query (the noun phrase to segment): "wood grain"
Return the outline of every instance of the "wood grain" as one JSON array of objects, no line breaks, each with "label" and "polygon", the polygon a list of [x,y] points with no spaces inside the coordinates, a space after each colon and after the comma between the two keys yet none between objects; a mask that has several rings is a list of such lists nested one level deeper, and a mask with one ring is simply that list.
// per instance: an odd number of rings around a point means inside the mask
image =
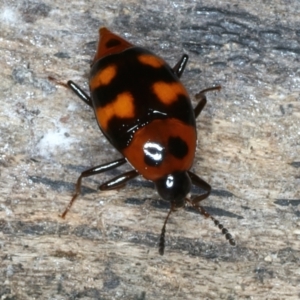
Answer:
[{"label": "wood grain", "polygon": [[[1,95],[0,126],[0,299],[299,299],[300,259],[300,156],[299,54],[300,50],[299,1],[227,1],[196,2],[192,1],[96,1],[74,1],[68,4],[57,1],[5,1],[0,3],[0,85]],[[90,62],[96,47],[97,29],[105,25],[134,44],[153,50],[174,66],[184,51],[191,57],[182,79],[191,95],[216,84],[222,84],[222,91],[208,94],[208,103],[197,123],[199,139],[193,171],[213,186],[212,195],[203,202],[204,207],[229,229],[237,241],[237,247],[231,247],[211,221],[188,209],[173,213],[167,226],[165,256],[158,255],[159,236],[169,205],[160,200],[151,183],[139,178],[120,190],[100,193],[97,189],[100,183],[131,167],[125,166],[116,171],[84,180],[82,196],[78,199],[65,219],[59,217],[70,200],[78,175],[85,169],[120,157],[98,131],[93,112],[68,90],[48,80],[50,75],[62,81],[72,79],[86,89]]]}]

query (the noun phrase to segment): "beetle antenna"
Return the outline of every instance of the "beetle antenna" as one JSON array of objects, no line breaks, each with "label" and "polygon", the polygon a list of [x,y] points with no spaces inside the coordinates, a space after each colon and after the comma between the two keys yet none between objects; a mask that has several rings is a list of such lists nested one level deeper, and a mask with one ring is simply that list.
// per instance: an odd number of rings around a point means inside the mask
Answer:
[{"label": "beetle antenna", "polygon": [[166,218],[164,222],[164,225],[163,225],[160,237],[159,248],[159,254],[162,255],[164,254],[165,243],[165,239],[166,225],[170,215],[172,211],[172,207],[171,207]]},{"label": "beetle antenna", "polygon": [[225,235],[226,238],[233,247],[234,245],[235,247],[236,243],[234,239],[228,230],[215,218],[211,215],[200,205],[192,202],[191,200],[187,199],[186,200],[187,202],[191,204],[193,208],[197,210],[200,214],[204,215],[206,218],[210,218],[214,223],[221,231],[223,235]]}]

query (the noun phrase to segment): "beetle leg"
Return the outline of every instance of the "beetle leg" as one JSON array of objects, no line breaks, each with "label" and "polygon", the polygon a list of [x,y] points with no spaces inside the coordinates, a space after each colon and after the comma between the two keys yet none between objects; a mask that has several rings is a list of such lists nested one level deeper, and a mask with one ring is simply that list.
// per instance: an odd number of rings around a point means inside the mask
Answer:
[{"label": "beetle leg", "polygon": [[188,175],[189,175],[191,180],[193,184],[199,187],[204,190],[205,190],[205,193],[201,195],[196,197],[193,201],[194,204],[198,203],[208,197],[211,191],[211,186],[198,176],[195,174],[189,171],[188,170]]},{"label": "beetle leg", "polygon": [[217,86],[209,88],[208,88],[201,91],[197,94],[196,94],[195,98],[200,100],[194,110],[195,118],[197,118],[206,104],[207,102],[206,96],[205,93],[209,91],[213,91],[216,90],[220,91],[221,87],[222,86]]},{"label": "beetle leg", "polygon": [[88,105],[93,108],[92,101],[90,97],[75,83],[73,81],[69,80],[67,83],[67,84],[72,91],[83,101]]},{"label": "beetle leg", "polygon": [[82,172],[77,181],[75,189],[75,192],[71,200],[65,210],[61,216],[63,219],[66,215],[70,209],[76,198],[77,198],[81,191],[81,184],[82,178],[91,176],[110,170],[116,168],[125,163],[126,163],[126,159],[125,158],[121,158],[112,162],[107,163],[94,167]]},{"label": "beetle leg", "polygon": [[188,56],[187,54],[183,54],[181,58],[173,68],[172,68],[174,73],[176,74],[178,78],[180,78],[182,74],[183,73],[186,66],[188,60]]},{"label": "beetle leg", "polygon": [[99,186],[99,189],[103,191],[105,190],[109,190],[119,188],[125,185],[126,183],[127,182],[134,178],[138,176],[139,174],[136,170],[132,170],[128,172],[127,172],[115,177],[114,178]]}]

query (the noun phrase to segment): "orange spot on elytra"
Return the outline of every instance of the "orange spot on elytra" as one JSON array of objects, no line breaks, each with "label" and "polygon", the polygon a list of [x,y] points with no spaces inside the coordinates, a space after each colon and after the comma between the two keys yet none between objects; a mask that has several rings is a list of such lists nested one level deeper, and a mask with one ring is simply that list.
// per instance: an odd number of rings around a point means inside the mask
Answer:
[{"label": "orange spot on elytra", "polygon": [[152,55],[147,54],[143,54],[143,55],[138,56],[138,60],[143,64],[145,64],[151,66],[155,68],[158,68],[164,65],[164,64],[163,60],[159,59],[159,58]]},{"label": "orange spot on elytra", "polygon": [[160,81],[153,84],[152,88],[154,92],[161,102],[162,102],[167,105],[171,104],[177,100],[179,95],[183,95],[187,97],[188,97],[187,91],[185,89],[181,83],[177,82],[168,83],[161,81]]},{"label": "orange spot on elytra", "polygon": [[110,103],[103,107],[99,107],[96,112],[98,121],[103,129],[103,130],[107,130],[108,124],[111,119],[111,118],[115,117],[124,118],[133,118],[135,114],[134,103],[134,99],[132,95],[128,92],[125,92],[118,94],[116,98]]},{"label": "orange spot on elytra", "polygon": [[93,90],[99,87],[104,85],[108,85],[115,76],[117,72],[117,67],[114,65],[109,65],[109,66],[99,72],[94,76],[91,78],[90,83],[90,89]]}]

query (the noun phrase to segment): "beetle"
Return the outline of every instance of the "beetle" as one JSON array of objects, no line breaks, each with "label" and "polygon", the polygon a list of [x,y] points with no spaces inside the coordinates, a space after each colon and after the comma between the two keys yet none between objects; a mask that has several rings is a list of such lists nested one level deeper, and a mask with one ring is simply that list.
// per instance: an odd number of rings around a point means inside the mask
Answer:
[{"label": "beetle", "polygon": [[[76,84],[72,81],[67,81],[67,86],[82,100],[93,109],[100,129],[109,142],[121,153],[123,157],[114,161],[93,167],[81,173],[77,181],[74,195],[62,215],[64,219],[81,190],[82,178],[87,177],[117,168],[127,162],[132,166],[133,170],[122,174],[104,183],[99,187],[101,191],[119,188],[132,179],[140,175],[154,183],[157,191],[161,198],[170,202],[170,208],[162,228],[159,245],[159,254],[164,255],[166,225],[171,212],[189,204],[201,214],[212,219],[221,230],[231,245],[235,245],[235,240],[225,227],[205,210],[199,203],[204,199],[208,197],[211,191],[211,186],[198,176],[190,171],[195,156],[197,135],[196,128],[196,120],[206,104],[207,100],[205,94],[209,91],[220,90],[220,85],[203,90],[195,96],[199,101],[194,110],[186,89],[179,80],[187,64],[188,57],[185,53],[172,69],[162,58],[143,48],[135,46],[104,27],[99,30],[99,41],[96,53],[92,62],[89,82],[90,96]],[[191,200],[187,198],[192,184],[201,188],[205,192]]]}]

